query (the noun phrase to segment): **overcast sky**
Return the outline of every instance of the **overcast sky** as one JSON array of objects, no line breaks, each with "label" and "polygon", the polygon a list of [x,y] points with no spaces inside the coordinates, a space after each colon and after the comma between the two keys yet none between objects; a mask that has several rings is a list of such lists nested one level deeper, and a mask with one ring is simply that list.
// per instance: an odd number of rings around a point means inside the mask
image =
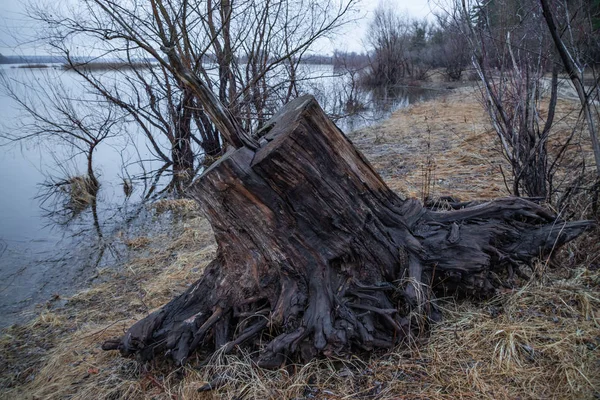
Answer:
[{"label": "overcast sky", "polygon": [[[30,45],[24,45],[28,42],[32,40],[35,29],[34,24],[24,16],[24,9],[25,5],[22,1],[10,0],[0,0],[0,53],[4,55],[27,54],[32,54],[39,53]],[[23,42],[21,50],[17,47]]]},{"label": "overcast sky", "polygon": [[[0,0],[0,53],[4,55],[46,55],[44,47],[31,43],[35,36],[35,24],[25,16],[26,2],[15,0]],[[329,41],[319,43],[317,51],[324,53],[331,53],[333,49],[359,52],[365,50],[363,45],[368,24],[373,12],[380,0],[362,0],[359,6],[361,18],[357,23],[349,27],[337,36],[333,42]],[[415,18],[431,17],[431,10],[435,3],[428,0],[386,0],[386,2],[394,6],[400,11],[405,12]],[[52,4],[56,5],[58,0],[53,0]]]},{"label": "overcast sky", "polygon": [[[359,21],[344,32],[340,33],[333,43],[326,44],[322,52],[330,52],[335,49],[360,52],[365,50],[365,43],[368,24],[372,17],[372,13],[380,2],[380,0],[362,0],[359,4],[360,13],[363,17]],[[399,12],[407,14],[414,18],[422,19],[423,18],[432,18],[432,9],[436,9],[437,0],[384,0],[386,4],[393,5]]]}]

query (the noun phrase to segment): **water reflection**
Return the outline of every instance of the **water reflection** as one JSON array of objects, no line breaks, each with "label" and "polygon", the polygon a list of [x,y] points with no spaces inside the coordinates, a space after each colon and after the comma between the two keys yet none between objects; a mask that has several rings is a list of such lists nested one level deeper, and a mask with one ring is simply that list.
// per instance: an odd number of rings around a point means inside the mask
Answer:
[{"label": "water reflection", "polygon": [[413,104],[435,98],[446,90],[431,89],[418,86],[400,85],[394,85],[371,88],[366,88],[359,83],[359,78],[348,72],[336,74],[331,74],[328,69],[320,73],[322,78],[307,82],[304,89],[305,93],[313,94],[321,106],[342,131],[349,132],[377,123],[387,118],[395,111]]},{"label": "water reflection", "polygon": [[50,219],[55,225],[67,226],[77,218],[83,212],[90,207],[94,217],[94,225],[97,229],[99,237],[101,235],[97,213],[97,196],[99,188],[99,183],[95,178],[87,175],[69,177],[56,180],[51,180],[42,184],[42,191],[40,195],[42,208],[46,213],[44,217]]},{"label": "water reflection", "polygon": [[368,126],[388,118],[394,112],[402,108],[405,108],[413,104],[432,99],[440,95],[440,91],[438,90],[424,88],[417,86],[400,86],[390,86],[378,87],[371,89],[360,89],[361,94],[365,100],[363,104],[368,104],[368,106],[344,117],[340,122],[342,129],[348,132]]},{"label": "water reflection", "polygon": [[104,174],[94,172],[100,178],[96,181],[86,174],[48,177],[39,187],[37,198],[40,203],[41,221],[53,234],[53,239],[0,242],[0,259],[2,263],[0,279],[4,283],[0,288],[0,328],[27,319],[27,315],[34,312],[33,306],[41,301],[68,295],[99,278],[99,271],[106,267],[117,268],[127,262],[131,255],[130,240],[141,236],[146,237],[162,234],[177,235],[177,217],[169,213],[156,213],[148,205],[158,199],[180,197],[192,178],[192,174],[173,173],[171,165],[166,164],[157,169],[146,171],[148,162],[138,167],[141,172],[117,182],[102,179]]},{"label": "water reflection", "polygon": [[[134,177],[124,178],[121,183],[122,195],[114,197],[116,193],[110,193],[106,196],[102,196],[102,183],[98,181],[94,173],[87,175],[73,175],[61,178],[49,178],[41,186],[41,190],[38,196],[43,213],[43,217],[51,227],[58,227],[70,236],[82,242],[83,246],[90,244],[99,252],[108,249],[114,252],[115,231],[131,228],[139,229],[141,216],[149,203],[158,199],[183,197],[186,188],[191,182],[196,171],[173,171],[172,164],[165,164],[157,170],[146,172]],[[136,198],[132,200],[133,192],[139,192]]]}]

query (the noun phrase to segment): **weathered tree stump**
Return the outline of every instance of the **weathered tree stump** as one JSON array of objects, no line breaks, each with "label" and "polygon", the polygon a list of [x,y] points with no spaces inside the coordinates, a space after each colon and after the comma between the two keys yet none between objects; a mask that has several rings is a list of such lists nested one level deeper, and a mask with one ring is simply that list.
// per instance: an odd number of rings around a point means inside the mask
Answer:
[{"label": "weathered tree stump", "polygon": [[178,363],[183,363],[196,348],[232,350],[234,346],[260,338],[263,344],[258,363],[266,367],[278,367],[288,355],[299,354],[304,358],[349,352],[358,349],[390,348],[419,331],[432,313],[431,300],[439,293],[487,297],[499,286],[499,274],[508,274],[575,237],[592,225],[589,221],[563,222],[537,204],[520,198],[507,198],[445,212],[426,209],[416,199],[405,199],[390,190],[366,160],[336,126],[330,121],[312,97],[304,96],[291,102],[261,130],[260,147],[255,150],[243,147],[226,154],[193,184],[189,194],[201,204],[213,228],[218,246],[217,258],[205,269],[203,276],[184,293],[131,327],[123,337],[103,344],[105,349],[119,349],[123,355],[136,354],[146,360],[159,353],[167,353]]}]

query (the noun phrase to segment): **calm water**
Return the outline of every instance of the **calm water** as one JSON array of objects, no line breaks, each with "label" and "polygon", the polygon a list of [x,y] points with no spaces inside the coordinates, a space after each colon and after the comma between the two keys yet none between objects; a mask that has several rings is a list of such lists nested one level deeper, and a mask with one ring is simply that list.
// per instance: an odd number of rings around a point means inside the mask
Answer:
[{"label": "calm water", "polygon": [[[157,223],[142,201],[147,192],[149,181],[145,178],[145,172],[156,170],[162,166],[160,162],[147,161],[154,159],[144,144],[128,134],[103,142],[96,150],[94,158],[94,171],[100,182],[95,211],[88,207],[77,213],[66,211],[63,206],[69,199],[68,194],[60,189],[51,193],[45,183],[85,174],[86,158],[62,142],[49,140],[12,143],[2,140],[0,148],[0,282],[0,327],[25,320],[35,312],[34,306],[57,295],[65,295],[93,280],[99,268],[118,264],[126,259],[127,250],[123,240],[134,236],[142,227],[146,233],[156,231],[168,221]],[[7,78],[29,82],[24,90],[20,85],[20,96],[35,91],[45,84],[47,78],[60,81],[67,90],[78,95],[85,95],[75,75],[58,69],[42,70],[28,70],[0,66]],[[0,91],[0,132],[11,132],[32,120],[5,91]],[[134,185],[133,193],[127,199],[122,186],[123,178],[131,179]],[[158,192],[163,186],[167,179],[159,180]]]},{"label": "calm water", "polygon": [[[61,142],[33,141],[8,144],[0,139],[0,219],[0,328],[25,320],[35,313],[35,305],[49,300],[55,295],[66,295],[94,281],[99,268],[118,265],[127,259],[127,250],[122,238],[133,237],[141,230],[146,234],[168,230],[171,220],[168,215],[156,218],[144,204],[154,178],[153,171],[157,171],[163,165],[156,161],[142,140],[129,132],[101,143],[94,157],[94,170],[100,182],[95,211],[89,207],[73,217],[60,208],[65,200],[59,193],[49,197],[44,182],[54,181],[85,173],[86,160]],[[377,122],[399,108],[434,97],[438,93],[419,89],[398,88],[377,93],[361,93],[356,96],[359,103],[375,105],[350,116],[341,117],[349,111],[346,106],[347,93],[340,90],[348,80],[348,76],[334,76],[331,66],[310,66],[311,73],[322,77],[305,89],[315,95],[325,110],[338,116],[336,122],[342,130],[348,131]],[[0,65],[0,71],[6,78],[29,82],[27,87],[18,89],[25,95],[44,88],[48,79],[61,82],[65,88],[76,95],[85,97],[85,90],[79,83],[75,74],[56,69],[26,70]],[[16,102],[0,89],[0,132],[11,132],[29,121]],[[134,190],[130,197],[126,197],[122,187],[123,177],[132,181]],[[156,193],[163,189],[170,179],[167,170],[157,182]]]}]

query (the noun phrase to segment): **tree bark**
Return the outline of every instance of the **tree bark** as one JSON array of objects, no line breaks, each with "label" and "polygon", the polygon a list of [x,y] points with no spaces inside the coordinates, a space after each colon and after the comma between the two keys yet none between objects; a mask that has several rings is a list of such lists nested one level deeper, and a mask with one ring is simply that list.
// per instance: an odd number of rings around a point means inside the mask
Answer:
[{"label": "tree bark", "polygon": [[194,167],[194,153],[191,145],[192,139],[192,130],[191,126],[193,115],[194,100],[193,93],[189,90],[184,90],[183,95],[175,110],[173,135],[173,139],[171,145],[171,153],[173,164],[173,173],[179,175],[187,175],[192,176]]},{"label": "tree bark", "polygon": [[487,297],[493,294],[501,276],[572,239],[592,225],[589,221],[565,223],[537,204],[520,198],[509,198],[474,205],[467,203],[452,211],[435,211],[425,208],[416,199],[405,199],[389,189],[363,156],[327,117],[312,97],[306,96],[292,101],[261,130],[258,150],[243,147],[227,153],[192,185],[189,194],[201,204],[213,228],[218,245],[217,257],[205,270],[203,276],[184,293],[131,327],[123,337],[103,343],[103,349],[120,349],[123,355],[137,354],[143,360],[165,353],[181,364],[199,347],[209,352],[225,346],[226,352],[243,343],[262,345],[258,363],[265,367],[279,367],[287,357],[297,355],[309,359],[319,354],[328,355],[342,354],[360,349],[390,348],[423,330],[432,314],[435,294]]}]

